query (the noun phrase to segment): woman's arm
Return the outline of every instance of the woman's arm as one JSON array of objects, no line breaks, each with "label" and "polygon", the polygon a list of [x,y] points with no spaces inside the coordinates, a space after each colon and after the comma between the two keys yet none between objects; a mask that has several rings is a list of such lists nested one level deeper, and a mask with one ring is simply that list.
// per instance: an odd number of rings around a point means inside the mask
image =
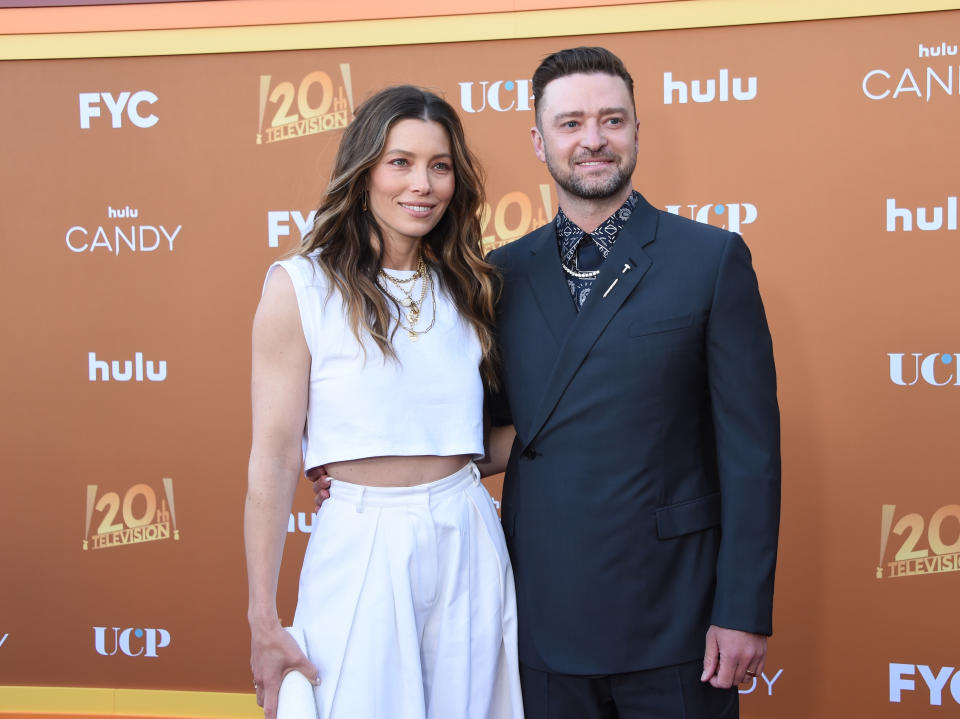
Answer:
[{"label": "woman's arm", "polygon": [[513,425],[497,427],[491,427],[487,442],[487,456],[476,463],[482,477],[501,473],[505,471],[516,433]]},{"label": "woman's arm", "polygon": [[301,441],[306,415],[310,360],[301,325],[293,284],[287,272],[277,269],[269,277],[253,322],[252,385],[252,407],[253,427],[244,518],[244,532],[249,594],[248,619],[251,631],[251,662],[258,701],[268,719],[275,716],[279,685],[285,672],[296,669],[312,680],[318,672],[280,625],[276,606],[276,592],[288,518],[301,468]]}]

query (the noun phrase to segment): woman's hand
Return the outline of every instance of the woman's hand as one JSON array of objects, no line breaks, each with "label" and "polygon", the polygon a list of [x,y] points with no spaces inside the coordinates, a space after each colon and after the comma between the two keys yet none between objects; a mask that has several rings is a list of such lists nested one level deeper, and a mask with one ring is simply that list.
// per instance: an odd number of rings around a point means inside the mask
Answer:
[{"label": "woman's hand", "polygon": [[317,669],[301,651],[293,637],[289,634],[277,622],[267,627],[251,626],[251,663],[258,706],[263,707],[265,719],[275,719],[280,684],[287,671],[299,671],[315,685],[320,681]]},{"label": "woman's hand", "polygon": [[329,498],[330,478],[324,466],[320,466],[310,469],[306,474],[307,478],[312,482],[312,488],[315,495],[315,507],[319,510],[323,502]]}]

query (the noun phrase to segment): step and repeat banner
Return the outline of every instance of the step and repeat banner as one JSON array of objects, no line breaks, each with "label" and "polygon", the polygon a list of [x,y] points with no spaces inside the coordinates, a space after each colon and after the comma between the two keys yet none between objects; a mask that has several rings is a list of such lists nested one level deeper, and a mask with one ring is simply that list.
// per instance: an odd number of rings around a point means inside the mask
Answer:
[{"label": "step and repeat banner", "polygon": [[[557,210],[552,181],[531,150],[532,71],[546,53],[577,44],[604,44],[622,57],[635,78],[641,135],[635,186],[660,208],[742,233],[751,247],[774,338],[783,422],[783,523],[773,636],[764,673],[742,688],[744,717],[928,717],[960,714],[957,605],[960,594],[960,446],[956,431],[960,393],[960,307],[956,294],[960,249],[957,117],[960,112],[960,10],[885,17],[559,38],[217,55],[3,62],[3,86],[2,260],[4,401],[0,405],[3,446],[0,607],[0,685],[250,692],[242,520],[249,436],[250,327],[267,266],[308,230],[339,142],[357,104],[384,85],[410,82],[436,89],[458,108],[488,177],[482,228],[487,249],[508,242],[551,219]],[[292,620],[300,562],[313,521],[312,496],[304,479],[290,517],[279,602],[282,619]]]}]

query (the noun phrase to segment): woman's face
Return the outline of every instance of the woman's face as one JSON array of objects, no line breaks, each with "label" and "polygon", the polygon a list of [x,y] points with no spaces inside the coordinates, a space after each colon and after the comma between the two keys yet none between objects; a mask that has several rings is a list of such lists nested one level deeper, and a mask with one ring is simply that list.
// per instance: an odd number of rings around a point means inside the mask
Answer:
[{"label": "woman's face", "polygon": [[388,133],[383,154],[368,175],[368,209],[374,216],[383,231],[386,243],[406,243],[416,242],[436,226],[450,202],[455,190],[454,170],[449,138],[443,126],[435,122],[410,118],[397,121]]}]

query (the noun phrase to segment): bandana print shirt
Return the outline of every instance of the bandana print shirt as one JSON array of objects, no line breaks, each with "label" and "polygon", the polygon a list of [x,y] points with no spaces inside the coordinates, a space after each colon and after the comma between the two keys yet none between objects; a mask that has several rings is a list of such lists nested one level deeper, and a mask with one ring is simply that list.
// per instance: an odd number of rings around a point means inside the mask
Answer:
[{"label": "bandana print shirt", "polygon": [[[602,223],[589,236],[565,215],[562,209],[558,210],[555,220],[556,233],[561,261],[566,268],[575,271],[580,271],[577,265],[577,251],[582,241],[593,241],[604,259],[609,255],[618,234],[629,219],[639,199],[639,194],[634,190],[621,207]],[[579,311],[589,294],[595,278],[579,278],[564,272],[574,303]]]}]

